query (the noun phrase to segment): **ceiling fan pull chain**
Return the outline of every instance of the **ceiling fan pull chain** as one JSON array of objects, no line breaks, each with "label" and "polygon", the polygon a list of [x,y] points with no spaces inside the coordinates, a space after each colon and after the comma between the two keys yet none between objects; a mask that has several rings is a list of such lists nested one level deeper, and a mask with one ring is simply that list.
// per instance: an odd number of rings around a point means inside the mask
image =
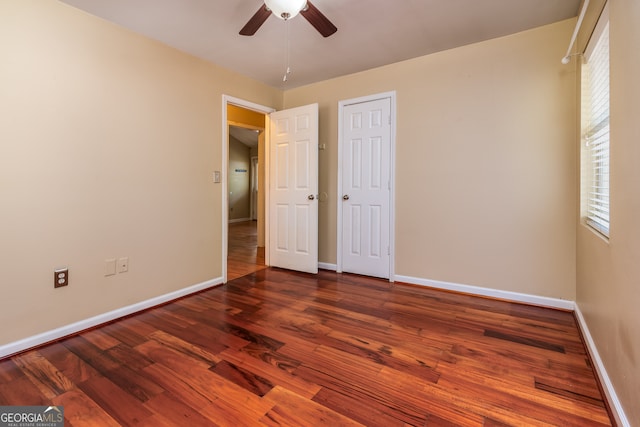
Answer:
[{"label": "ceiling fan pull chain", "polygon": [[283,83],[286,83],[291,72],[290,63],[290,25],[289,20],[285,20],[286,30],[286,53],[285,55],[286,69],[285,73],[283,77]]}]

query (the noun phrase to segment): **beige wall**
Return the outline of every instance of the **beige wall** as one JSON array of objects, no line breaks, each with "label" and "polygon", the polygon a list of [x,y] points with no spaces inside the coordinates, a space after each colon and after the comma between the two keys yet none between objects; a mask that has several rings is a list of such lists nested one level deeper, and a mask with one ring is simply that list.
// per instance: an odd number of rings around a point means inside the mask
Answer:
[{"label": "beige wall", "polygon": [[638,46],[640,39],[640,3],[636,0],[610,0],[610,4],[611,154],[611,216],[610,239],[606,242],[582,224],[578,225],[577,264],[577,303],[587,322],[589,329],[631,425],[640,425],[640,313],[638,306],[640,299],[640,141],[640,53]]},{"label": "beige wall", "polygon": [[338,101],[393,90],[397,90],[396,237],[396,274],[571,300],[575,299],[575,232],[577,208],[575,138],[575,69],[560,64],[576,20],[570,20],[528,31],[284,92],[286,108],[317,102],[320,107],[320,143],[328,146],[320,154],[320,190],[329,193],[328,201],[320,204],[320,261],[336,263],[336,237]]},{"label": "beige wall", "polygon": [[230,136],[229,139],[229,157],[228,180],[228,187],[229,195],[228,199],[229,209],[229,220],[246,219],[250,218],[250,153],[251,149],[238,140]]},{"label": "beige wall", "polygon": [[[213,183],[213,171],[222,169],[222,93],[281,109],[282,92],[132,33],[53,0],[0,0],[0,89],[0,261],[2,276],[0,283],[0,345],[46,331],[221,276],[222,236],[222,185]],[[104,278],[104,259],[124,256],[130,259],[129,273]],[[53,269],[62,266],[70,267],[70,286],[53,290]]]}]

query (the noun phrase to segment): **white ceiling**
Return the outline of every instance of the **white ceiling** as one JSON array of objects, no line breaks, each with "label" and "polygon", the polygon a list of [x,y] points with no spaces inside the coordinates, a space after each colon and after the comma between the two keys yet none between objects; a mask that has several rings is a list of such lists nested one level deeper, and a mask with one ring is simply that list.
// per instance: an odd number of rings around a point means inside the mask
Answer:
[{"label": "white ceiling", "polygon": [[258,147],[258,132],[254,130],[231,125],[229,128],[229,135],[233,137],[242,143],[250,148]]},{"label": "white ceiling", "polygon": [[277,88],[288,89],[464,45],[510,34],[577,16],[581,0],[313,0],[313,4],[338,27],[337,33],[325,39],[300,15],[289,21],[291,74],[286,84],[282,80],[286,65],[286,23],[272,15],[253,37],[240,36],[238,32],[262,4],[262,0],[61,0],[64,2],[149,37]]}]

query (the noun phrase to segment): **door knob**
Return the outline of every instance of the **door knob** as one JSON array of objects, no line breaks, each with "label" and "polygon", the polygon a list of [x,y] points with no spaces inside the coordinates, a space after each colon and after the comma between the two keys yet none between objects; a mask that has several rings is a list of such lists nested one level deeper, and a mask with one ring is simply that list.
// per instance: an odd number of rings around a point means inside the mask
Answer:
[{"label": "door knob", "polygon": [[345,194],[343,197],[343,200],[349,200],[350,197],[348,197],[350,196]]},{"label": "door knob", "polygon": [[316,197],[312,194],[311,193],[308,197],[308,200],[314,200],[315,198]]}]

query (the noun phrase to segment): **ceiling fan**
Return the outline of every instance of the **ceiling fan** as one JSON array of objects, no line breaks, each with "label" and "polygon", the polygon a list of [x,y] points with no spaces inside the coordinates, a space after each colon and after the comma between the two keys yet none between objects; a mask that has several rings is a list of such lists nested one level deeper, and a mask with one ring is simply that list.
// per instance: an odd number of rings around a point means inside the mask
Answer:
[{"label": "ceiling fan", "polygon": [[286,20],[293,18],[299,13],[324,37],[328,37],[337,31],[337,27],[308,0],[264,0],[264,4],[260,8],[239,32],[240,35],[249,36],[253,36],[272,13],[277,17],[281,19]]}]

